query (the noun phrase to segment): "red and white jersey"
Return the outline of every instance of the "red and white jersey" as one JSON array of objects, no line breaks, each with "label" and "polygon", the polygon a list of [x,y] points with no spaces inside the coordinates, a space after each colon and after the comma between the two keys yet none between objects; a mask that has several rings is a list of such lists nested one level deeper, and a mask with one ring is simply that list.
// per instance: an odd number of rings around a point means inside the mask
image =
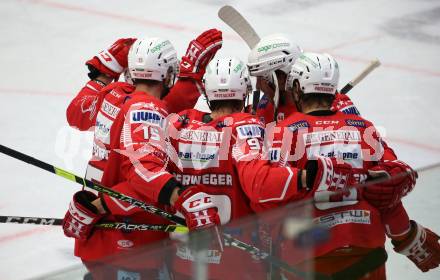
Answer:
[{"label": "red and white jersey", "polygon": [[[110,140],[110,130],[124,103],[131,98],[131,94],[135,89],[133,85],[123,82],[118,82],[112,83],[105,87],[94,81],[89,81],[86,85],[71,102],[67,109],[67,118],[69,125],[83,131],[94,129],[93,153],[86,172],[86,178],[100,182],[108,159]],[[201,87],[200,83],[187,79],[179,79],[168,95],[164,97],[164,101],[167,105],[167,111],[174,112],[178,112],[188,108],[192,108],[196,102],[201,92]]]},{"label": "red and white jersey", "polygon": [[[87,176],[103,184],[125,194],[161,207],[157,202],[158,193],[163,186],[173,175],[162,171],[165,156],[162,148],[155,149],[155,145],[164,143],[159,137],[165,138],[163,131],[168,113],[165,102],[150,96],[144,92],[133,91],[134,87],[126,83],[114,83],[98,91],[93,91],[88,87],[84,88],[72,102],[68,110],[68,116],[69,124],[83,130],[87,130],[94,126],[95,128],[93,157],[89,163]],[[130,248],[134,248],[166,238],[168,234],[161,232],[151,232],[147,233],[140,231],[125,232],[117,230],[112,231],[96,229],[90,238],[86,241],[76,241],[75,254],[85,260],[95,260],[128,249],[118,243],[129,240]],[[108,219],[114,221],[126,221],[151,224],[167,224],[168,221],[139,209],[131,205],[118,201],[107,196],[103,196],[106,205],[112,214]],[[199,94],[199,85],[193,81],[188,79],[182,79],[177,82],[167,97],[168,102],[174,111],[193,106]],[[156,267],[161,264],[158,259],[155,263],[152,259],[150,265]],[[144,261],[142,264],[133,263],[133,267],[141,267],[147,265]],[[85,110],[82,109],[93,105],[95,109]]]},{"label": "red and white jersey", "polygon": [[[270,155],[272,160],[281,166],[288,164],[302,169],[308,160],[321,156],[336,158],[340,159],[357,169],[361,174],[382,160],[384,153],[384,147],[379,135],[372,123],[356,115],[348,115],[341,112],[323,111],[316,111],[309,114],[296,113],[279,123],[274,130],[272,150]],[[380,212],[361,198],[360,189],[353,188],[338,197],[327,195],[328,201],[323,201],[323,195],[342,187],[336,182],[328,189],[318,189],[310,196],[315,200],[313,217],[316,223],[328,227],[331,231],[331,240],[321,246],[317,247],[315,252],[317,256],[345,246],[353,246],[369,248],[384,246],[385,237]],[[361,175],[358,181],[363,181],[367,177]]]},{"label": "red and white jersey", "polygon": [[[127,195],[159,207],[166,208],[157,202],[157,195],[160,189],[173,176],[168,173],[162,171],[167,157],[166,152],[163,147],[164,130],[167,122],[166,118],[168,114],[164,103],[160,100],[151,96],[144,92],[134,91],[126,101],[119,107],[119,111],[111,126],[107,136],[110,141],[109,146],[109,151],[101,183]],[[136,231],[126,232],[119,230],[96,229],[87,241],[76,241],[75,254],[85,260],[96,260],[115,253],[131,249],[164,239],[168,236],[165,232],[148,232]],[[154,224],[167,224],[168,221],[156,215],[151,214],[134,206],[105,195],[101,194],[104,206],[112,214],[105,219],[109,221]],[[144,260],[139,263],[134,262],[130,264],[133,268],[150,267],[156,267],[160,265],[160,260]],[[121,246],[122,239],[129,247]],[[108,94],[104,102],[113,95]]]},{"label": "red and white jersey", "polygon": [[[289,196],[292,189],[296,193],[297,170],[289,167],[273,167],[268,160],[260,160],[264,134],[264,126],[255,116],[245,113],[235,113],[212,120],[210,114],[193,109],[181,112],[173,127],[177,130],[170,136],[176,153],[177,159],[170,167],[170,171],[179,182],[185,186],[202,184],[208,189],[212,200],[216,204],[222,225],[253,213],[251,200],[278,200],[285,189]],[[235,279],[239,275],[248,275],[249,279],[265,279],[264,266],[253,259],[248,253],[225,247],[223,251],[213,249],[209,251],[209,279]],[[195,259],[191,250],[184,246],[179,246],[173,261],[173,270],[183,274],[188,275],[189,260]],[[251,244],[255,241],[252,237],[257,227],[256,222],[253,228],[249,223],[244,227],[235,227],[233,222],[221,230],[243,241]],[[263,186],[257,191],[253,188],[257,186]]]},{"label": "red and white jersey", "polygon": [[222,223],[239,218],[252,212],[250,205],[251,201],[258,202],[273,202],[286,199],[297,193],[297,182],[298,170],[290,167],[279,167],[271,166],[270,162],[261,158],[261,153],[263,149],[264,125],[254,116],[247,113],[236,113],[224,116],[212,121],[207,113],[192,109],[180,113],[177,122],[173,125],[177,130],[177,137],[171,137],[178,158],[177,163],[171,165],[171,170],[176,179],[184,186],[202,184],[206,186],[215,193],[228,196],[228,204],[224,208],[231,212],[226,216],[221,216]]},{"label": "red and white jersey", "polygon": [[[177,180],[184,186],[203,184],[215,193],[221,196],[226,196],[225,204],[220,211],[226,210],[225,217],[221,217],[223,223],[250,213],[249,201],[242,189],[235,165],[236,161],[233,155],[233,148],[238,137],[247,137],[255,139],[255,144],[259,146],[262,140],[264,128],[254,117],[244,113],[238,113],[219,118],[213,121],[207,113],[193,109],[181,112],[177,121],[173,126],[178,130],[176,139],[171,139],[177,154],[177,162],[171,165],[171,171]],[[250,133],[248,137],[243,134],[244,129]]]}]

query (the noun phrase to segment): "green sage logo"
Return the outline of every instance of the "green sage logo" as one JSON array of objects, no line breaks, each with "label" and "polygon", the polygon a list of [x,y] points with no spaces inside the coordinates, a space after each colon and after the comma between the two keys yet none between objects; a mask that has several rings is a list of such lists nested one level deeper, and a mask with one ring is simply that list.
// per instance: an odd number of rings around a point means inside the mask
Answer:
[{"label": "green sage logo", "polygon": [[299,58],[311,64],[314,68],[318,68],[318,64],[317,64],[312,60],[303,54],[301,54]]},{"label": "green sage logo", "polygon": [[151,52],[154,53],[161,50],[163,47],[168,45],[171,44],[169,40],[165,40],[167,41],[164,41],[157,45],[152,48]]},{"label": "green sage logo", "polygon": [[233,71],[236,73],[238,73],[243,67],[243,63],[239,63],[234,69]]},{"label": "green sage logo", "polygon": [[256,50],[259,52],[266,52],[271,49],[274,49],[282,47],[289,47],[290,45],[290,43],[273,43],[275,44],[266,45],[261,47]]}]

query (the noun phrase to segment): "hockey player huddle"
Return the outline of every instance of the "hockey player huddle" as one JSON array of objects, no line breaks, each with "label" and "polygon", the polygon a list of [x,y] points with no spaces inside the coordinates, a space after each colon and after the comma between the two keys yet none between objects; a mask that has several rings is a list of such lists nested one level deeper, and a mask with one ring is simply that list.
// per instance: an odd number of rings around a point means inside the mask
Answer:
[{"label": "hockey player huddle", "polygon": [[[372,251],[383,256],[386,236],[391,239],[395,251],[406,256],[423,272],[436,268],[440,262],[439,236],[409,218],[400,200],[416,186],[417,172],[400,160],[380,137],[373,124],[361,117],[348,96],[338,93],[339,67],[334,58],[327,54],[304,52],[282,35],[272,35],[264,38],[251,50],[248,63],[234,57],[219,58],[215,55],[223,43],[221,30],[209,29],[190,42],[185,55],[179,60],[170,40],[158,37],[119,39],[111,46],[86,62],[90,79],[67,108],[67,118],[70,125],[80,130],[95,130],[92,157],[87,167],[86,178],[184,218],[190,231],[207,229],[299,201],[312,201],[314,221],[329,228],[330,240],[315,247],[311,256],[299,257],[289,253],[291,242],[277,242],[272,255],[307,273],[312,271],[327,279],[385,279],[385,258],[371,260]],[[129,231],[94,228],[95,224],[102,221],[147,224],[171,224],[167,220],[109,196],[82,190],[74,195],[64,219],[63,228],[66,236],[75,238],[75,255],[80,257],[94,279],[157,279],[163,272],[165,263],[172,279],[191,279],[192,251],[181,244],[169,258],[136,258],[126,262],[111,261],[106,257],[160,242],[172,242],[167,231]],[[246,252],[217,244],[220,254],[209,257],[209,279],[266,279],[268,275],[273,278],[300,279],[299,275],[280,270],[274,273],[264,260],[256,260]],[[256,84],[264,93],[253,116],[244,103],[252,89],[250,76],[256,77]],[[254,232],[238,231],[230,234],[245,242],[252,243],[254,234],[261,234],[261,228]],[[210,114],[193,108],[201,94],[205,96],[209,104]],[[363,220],[349,219],[337,214],[352,210],[361,213]],[[281,233],[274,227],[264,233],[271,238],[277,238]],[[324,218],[330,215],[339,220],[331,224]],[[117,81],[122,74],[125,78],[124,82]]]}]

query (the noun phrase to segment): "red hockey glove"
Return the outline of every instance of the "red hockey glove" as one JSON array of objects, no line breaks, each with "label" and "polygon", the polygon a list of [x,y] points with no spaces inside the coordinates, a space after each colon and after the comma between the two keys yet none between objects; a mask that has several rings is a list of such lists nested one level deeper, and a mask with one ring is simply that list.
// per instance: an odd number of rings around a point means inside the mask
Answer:
[{"label": "red hockey glove", "polygon": [[102,214],[98,214],[98,209],[90,203],[99,197],[91,192],[87,191],[80,191],[75,193],[72,200],[69,205],[69,208],[64,218],[62,227],[66,236],[76,238],[82,240],[86,240],[89,236],[94,226],[103,216]]},{"label": "red hockey glove", "polygon": [[408,257],[421,271],[426,272],[439,266],[440,262],[440,248],[439,239],[440,237],[429,229],[425,228],[414,221],[411,221],[411,226],[412,228],[408,238],[402,241],[396,241],[392,240],[392,244],[394,245],[394,249],[397,253],[402,254]]},{"label": "red hockey glove", "polygon": [[[309,160],[306,165],[305,169],[307,172],[306,180],[307,189],[316,191],[325,190],[334,191],[338,189],[341,189],[355,185],[362,181],[362,173],[357,169],[352,168],[349,164],[343,162],[338,162],[338,160],[334,158],[322,157],[318,157],[317,160]],[[365,179],[366,175],[364,175]]]},{"label": "red hockey glove", "polygon": [[178,200],[173,204],[176,210],[183,214],[186,220],[187,226],[190,230],[207,228],[213,226],[220,224],[220,219],[217,210],[216,206],[213,204],[211,195],[208,193],[207,189],[201,186],[191,186],[183,191],[179,196]]},{"label": "red hockey glove", "polygon": [[123,38],[117,40],[114,44],[107,49],[102,51],[96,56],[86,62],[86,66],[87,64],[92,73],[88,75],[92,80],[93,78],[89,75],[96,75],[97,74],[92,72],[97,70],[97,71],[110,77],[116,80],[119,76],[127,67],[128,54],[129,50],[132,45],[136,40],[135,38]]},{"label": "red hockey glove", "polygon": [[373,185],[367,185],[363,191],[363,197],[372,205],[381,210],[386,210],[394,208],[401,200],[405,196],[414,188],[418,174],[410,166],[403,162],[398,160],[394,160],[392,161],[387,161],[375,166],[368,171],[370,178],[375,179],[383,178],[384,181]]},{"label": "red hockey glove", "polygon": [[308,161],[306,166],[307,174],[307,190],[312,190],[316,207],[321,210],[325,210],[338,204],[341,206],[355,204],[359,198],[357,189],[351,188],[351,187],[364,181],[367,177],[366,172],[362,169],[357,169],[353,168],[348,164],[343,162],[339,163],[337,159],[324,157],[320,157],[316,160],[312,160]]},{"label": "red hockey glove", "polygon": [[197,80],[201,80],[205,72],[207,65],[215,55],[218,50],[222,47],[222,32],[216,29],[211,29],[204,32],[195,39],[191,41],[187,49],[185,56],[183,56],[180,65],[180,70],[179,77],[186,78],[192,78]]},{"label": "red hockey glove", "polygon": [[337,93],[333,102],[331,109],[333,111],[339,111],[345,113],[345,114],[360,115],[360,113],[357,108],[351,100],[346,94]]}]

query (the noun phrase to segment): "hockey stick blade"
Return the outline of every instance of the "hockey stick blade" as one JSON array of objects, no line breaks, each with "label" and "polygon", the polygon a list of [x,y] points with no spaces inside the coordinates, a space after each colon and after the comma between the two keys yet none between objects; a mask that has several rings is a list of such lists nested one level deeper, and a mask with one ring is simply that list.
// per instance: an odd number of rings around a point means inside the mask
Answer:
[{"label": "hockey stick blade", "polygon": [[[116,222],[106,222],[102,223],[95,224],[96,227],[106,229],[126,230],[147,231],[154,231],[171,232],[186,233],[188,232],[188,228],[179,225],[141,224],[122,223]],[[63,222],[63,219],[55,218],[31,217],[13,216],[0,216],[0,223],[26,224],[41,225],[61,226]]]},{"label": "hockey stick blade", "polygon": [[219,9],[218,14],[219,18],[225,22],[229,26],[244,40],[251,49],[259,43],[260,38],[253,28],[243,16],[233,7],[229,5],[226,5]]},{"label": "hockey stick blade", "polygon": [[361,81],[370,73],[375,69],[381,65],[380,61],[378,59],[374,59],[376,60],[371,61],[369,65],[357,76],[343,87],[340,91],[340,93],[345,94],[346,94],[355,86]]}]

